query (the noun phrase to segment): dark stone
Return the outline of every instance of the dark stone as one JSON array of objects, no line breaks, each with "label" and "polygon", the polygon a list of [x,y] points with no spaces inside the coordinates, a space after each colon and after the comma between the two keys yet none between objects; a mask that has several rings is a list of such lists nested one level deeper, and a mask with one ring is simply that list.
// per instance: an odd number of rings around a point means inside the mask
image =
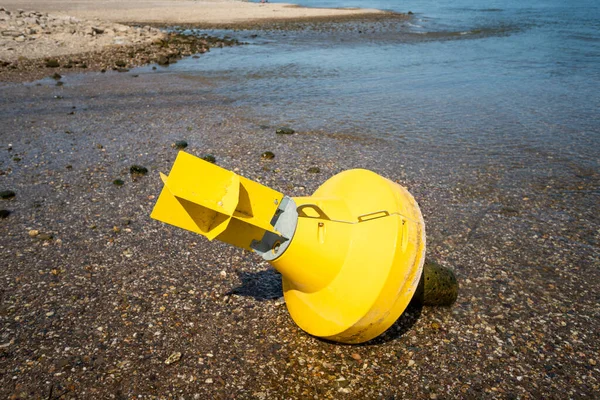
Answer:
[{"label": "dark stone", "polygon": [[63,86],[64,84],[65,83],[61,81],[57,81],[59,82],[56,82],[56,86]]},{"label": "dark stone", "polygon": [[126,68],[117,68],[116,71],[121,73],[126,72],[127,72],[130,70]]},{"label": "dark stone", "polygon": [[13,156],[13,161],[18,162],[22,160],[20,157],[15,156],[14,158]]},{"label": "dark stone", "polygon": [[119,67],[123,68],[127,66],[127,63],[125,61],[121,60],[117,60],[115,63],[116,66]]},{"label": "dark stone", "polygon": [[145,175],[148,173],[148,169],[145,167],[138,165],[132,165],[130,168],[130,173],[136,175]]},{"label": "dark stone", "polygon": [[3,199],[10,199],[16,196],[15,192],[11,190],[3,190],[5,191],[0,191],[0,198]]},{"label": "dark stone", "polygon": [[5,209],[1,209],[0,212],[0,219],[4,219],[8,217],[11,213],[11,211]]},{"label": "dark stone", "polygon": [[56,73],[54,73],[51,77],[51,78],[57,80],[59,80],[63,77],[60,74]]},{"label": "dark stone", "polygon": [[270,151],[265,151],[267,152],[262,153],[261,158],[269,160],[274,158],[275,157],[274,153]]},{"label": "dark stone", "polygon": [[216,159],[214,155],[208,154],[206,154],[201,157],[201,158],[206,161],[213,163],[213,164],[216,163]]},{"label": "dark stone", "polygon": [[295,132],[295,130],[291,128],[287,127],[281,127],[276,129],[276,134],[287,134],[285,135],[294,134]]},{"label": "dark stone", "polygon": [[169,58],[165,56],[159,56],[157,60],[156,61],[158,65],[165,66],[169,65]]},{"label": "dark stone", "polygon": [[306,171],[309,173],[320,173],[320,168],[318,167],[311,167]]},{"label": "dark stone", "polygon": [[423,273],[414,297],[424,305],[429,306],[450,306],[456,301],[458,293],[458,283],[453,271],[438,264],[438,263],[426,260],[423,267]]},{"label": "dark stone", "polygon": [[125,182],[121,179],[115,179],[113,182],[114,185],[119,186],[125,185],[124,184]]},{"label": "dark stone", "polygon": [[179,141],[175,141],[172,145],[173,148],[181,150],[182,149],[184,149],[189,146],[188,145],[187,141],[183,140],[177,140]]},{"label": "dark stone", "polygon": [[46,60],[46,67],[51,68],[55,68],[60,67],[60,64],[57,59],[50,59]]}]

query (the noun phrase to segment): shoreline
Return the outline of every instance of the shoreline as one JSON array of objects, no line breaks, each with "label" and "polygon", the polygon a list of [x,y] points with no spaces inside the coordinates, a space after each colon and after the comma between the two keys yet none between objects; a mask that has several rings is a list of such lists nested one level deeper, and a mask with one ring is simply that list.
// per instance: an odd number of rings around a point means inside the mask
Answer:
[{"label": "shoreline", "polygon": [[[186,0],[181,0],[174,3],[194,8],[198,12],[198,4],[203,7],[218,6],[220,11],[228,10],[231,14],[228,20],[217,20],[214,15],[192,16],[185,19],[160,14],[160,18],[155,17],[155,8],[140,8],[128,13],[122,13],[118,5],[100,10],[77,8],[84,2],[90,7],[92,3],[80,0],[68,3],[48,1],[32,1],[19,3],[19,7],[39,6],[36,11],[26,11],[11,6],[13,2],[0,8],[0,82],[26,82],[42,78],[55,73],[116,70],[156,63],[162,57],[178,58],[200,54],[209,50],[208,40],[214,46],[225,47],[238,42],[211,37],[200,38],[179,34],[175,35],[158,30],[169,28],[247,30],[298,30],[308,26],[354,22],[377,22],[387,20],[406,20],[410,15],[369,9],[313,9],[283,4],[285,12],[276,15],[264,14],[241,18],[239,14],[246,10],[244,4],[262,5],[231,0],[215,0],[207,3],[191,3]],[[172,3],[165,1],[149,2],[164,5]],[[133,4],[148,3],[134,0]],[[165,38],[169,44],[165,46]]]}]

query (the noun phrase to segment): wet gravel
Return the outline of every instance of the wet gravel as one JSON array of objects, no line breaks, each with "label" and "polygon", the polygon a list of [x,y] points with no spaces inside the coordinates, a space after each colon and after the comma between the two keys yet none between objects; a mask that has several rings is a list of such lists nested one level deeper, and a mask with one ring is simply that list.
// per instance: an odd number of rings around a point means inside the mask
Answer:
[{"label": "wet gravel", "polygon": [[231,38],[222,38],[206,35],[186,35],[176,32],[169,32],[159,39],[152,42],[123,45],[106,46],[100,50],[59,56],[33,59],[21,58],[15,61],[8,62],[0,61],[0,82],[28,82],[50,76],[57,80],[56,85],[60,86],[64,83],[59,79],[65,74],[73,74],[78,72],[97,71],[104,72],[108,71],[127,72],[132,68],[143,65],[154,64],[161,66],[167,66],[175,63],[182,58],[191,56],[198,57],[209,51],[211,47],[220,48],[241,44],[236,40]]},{"label": "wet gravel", "polygon": [[[14,196],[0,200],[0,208],[10,213],[0,220],[2,263],[0,271],[0,398],[91,398],[277,399],[290,398],[380,399],[507,398],[539,399],[594,398],[600,391],[600,317],[599,296],[600,225],[598,208],[599,172],[555,158],[545,163],[506,167],[499,163],[471,163],[408,144],[402,150],[389,141],[334,131],[308,132],[296,127],[294,135],[277,135],[271,121],[259,120],[211,91],[212,83],[174,74],[133,71],[66,75],[60,88],[51,77],[32,84],[0,84],[0,191],[14,191]],[[454,270],[460,283],[458,301],[450,308],[428,308],[413,304],[388,332],[368,344],[351,346],[325,342],[305,334],[291,321],[283,301],[280,276],[257,256],[151,220],[149,215],[162,186],[158,172],[168,172],[178,150],[172,144],[185,140],[188,152],[199,156],[212,155],[217,164],[293,196],[310,195],[326,178],[348,168],[369,168],[408,187],[421,204],[428,231],[428,258]],[[148,169],[148,174],[130,173],[133,165]],[[260,158],[266,151],[277,155],[270,160]]]}]

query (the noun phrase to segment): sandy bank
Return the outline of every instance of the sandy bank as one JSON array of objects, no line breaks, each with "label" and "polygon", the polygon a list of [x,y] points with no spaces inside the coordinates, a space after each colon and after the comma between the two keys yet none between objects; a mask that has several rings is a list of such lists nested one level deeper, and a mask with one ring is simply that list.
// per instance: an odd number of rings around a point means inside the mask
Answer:
[{"label": "sandy bank", "polygon": [[86,0],[6,0],[2,5],[9,9],[33,9],[45,12],[64,13],[80,18],[91,19],[96,18],[107,21],[125,23],[184,24],[225,24],[270,19],[297,19],[319,17],[340,17],[358,15],[383,13],[374,9],[336,9],[306,8],[288,4],[264,4],[233,0],[205,0],[201,1],[185,0],[131,0],[127,1],[105,0],[98,1]]}]

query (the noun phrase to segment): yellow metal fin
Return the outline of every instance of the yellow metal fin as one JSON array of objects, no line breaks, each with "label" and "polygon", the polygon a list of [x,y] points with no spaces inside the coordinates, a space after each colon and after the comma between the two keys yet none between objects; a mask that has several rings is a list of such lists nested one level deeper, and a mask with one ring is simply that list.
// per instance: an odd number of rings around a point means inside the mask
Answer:
[{"label": "yellow metal fin", "polygon": [[270,223],[282,198],[283,194],[184,152],[179,152],[169,176],[161,174],[164,186],[151,215],[155,219],[205,236],[210,240],[217,239],[249,250],[253,240],[260,241],[266,231],[277,233]]}]

